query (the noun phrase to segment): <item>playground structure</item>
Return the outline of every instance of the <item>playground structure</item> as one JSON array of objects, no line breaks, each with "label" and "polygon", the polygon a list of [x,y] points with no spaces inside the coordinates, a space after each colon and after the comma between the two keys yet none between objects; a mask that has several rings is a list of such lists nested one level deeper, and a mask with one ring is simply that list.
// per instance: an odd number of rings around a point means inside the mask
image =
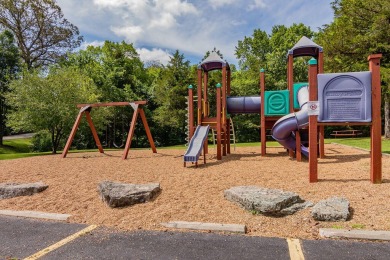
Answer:
[{"label": "playground structure", "polygon": [[134,111],[126,142],[123,154],[121,159],[127,159],[128,153],[131,146],[131,142],[133,137],[136,123],[139,115],[141,117],[150,146],[154,154],[157,152],[155,146],[148,124],[146,118],[143,108],[147,103],[146,101],[134,101],[130,102],[112,102],[106,103],[84,104],[78,104],[77,106],[80,110],[76,119],[61,156],[65,158],[69,150],[74,138],[84,113],[92,133],[94,139],[100,153],[104,153],[101,142],[100,141],[95,127],[93,123],[92,118],[90,114],[92,108],[104,107],[121,106],[131,106]]},{"label": "playground structure", "polygon": [[[194,126],[193,89],[189,86],[189,133],[190,143],[184,158],[184,167],[188,161],[196,164],[203,149],[203,155],[208,154],[207,143],[208,128],[216,129],[217,135],[217,160],[230,153],[229,128],[229,114],[242,113],[260,113],[261,123],[261,154],[266,156],[266,130],[272,129],[272,137],[288,150],[291,157],[296,156],[297,161],[301,161],[302,154],[309,158],[309,182],[318,182],[318,157],[324,158],[324,126],[336,125],[341,126],[366,125],[371,126],[371,163],[370,178],[372,183],[380,183],[382,178],[381,153],[381,119],[380,110],[381,106],[380,73],[380,55],[370,55],[369,60],[369,72],[323,74],[323,48],[303,36],[298,42],[288,53],[287,80],[288,89],[280,91],[266,91],[264,70],[260,70],[260,79],[261,97],[230,97],[230,68],[227,62],[222,60],[217,53],[213,52],[198,66],[197,111],[197,127]],[[222,70],[222,84],[216,85],[216,117],[210,117],[209,105],[207,92],[208,80],[208,72],[217,69]],[[294,58],[308,56],[313,58],[309,61],[309,83],[293,83],[293,64]],[[308,134],[308,140],[301,140],[301,134],[305,130]]]},{"label": "playground structure", "polygon": [[[265,76],[265,71],[261,70],[260,75],[261,97],[266,101],[262,104],[261,119],[261,154],[266,156],[266,131],[272,128],[272,137],[289,150],[290,157],[296,157],[297,162],[302,160],[302,151],[307,158],[307,149],[302,145],[301,138],[301,132],[307,132],[305,125],[309,119],[305,112],[307,108],[305,104],[308,100],[307,94],[307,89],[308,83],[294,83],[293,67],[295,58],[300,57],[314,57],[318,62],[316,74],[323,73],[323,48],[304,36],[288,51],[287,58],[287,90],[277,91],[266,91]],[[324,158],[324,128],[322,125],[319,130],[319,137],[320,157]],[[282,106],[279,104],[282,100],[286,105]],[[278,107],[273,111],[266,106],[273,108]],[[273,104],[272,99],[276,99],[276,104]],[[301,104],[298,102],[301,97]],[[286,116],[282,120],[281,116]]]}]

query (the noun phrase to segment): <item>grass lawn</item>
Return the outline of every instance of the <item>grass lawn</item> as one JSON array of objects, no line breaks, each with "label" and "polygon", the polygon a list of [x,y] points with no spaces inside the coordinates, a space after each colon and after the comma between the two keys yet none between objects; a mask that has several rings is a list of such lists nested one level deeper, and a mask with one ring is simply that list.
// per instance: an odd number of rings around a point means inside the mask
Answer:
[{"label": "grass lawn", "polygon": [[[13,159],[20,158],[43,155],[51,154],[51,152],[30,152],[31,138],[24,139],[3,140],[4,145],[0,147],[0,160]],[[366,137],[367,138],[335,138],[325,139],[325,144],[336,143],[357,147],[369,150],[370,148],[370,138]],[[390,140],[386,139],[382,139],[382,152],[390,154]],[[235,147],[256,147],[256,146],[260,148],[260,142],[252,142],[250,143],[237,143]],[[157,147],[157,149],[187,149],[187,146],[183,145],[174,145],[176,146],[162,147]],[[267,141],[267,147],[277,147],[281,145],[275,141]],[[71,151],[74,152],[84,152],[88,150],[81,150],[79,151]],[[210,148],[215,147],[211,143]],[[231,149],[233,149],[233,145],[231,145]]]},{"label": "grass lawn", "polygon": [[28,157],[41,155],[46,154],[50,154],[50,152],[40,153],[34,153],[30,152],[31,138],[24,138],[26,139],[21,139],[3,140],[3,146],[0,146],[0,160],[13,159]]}]

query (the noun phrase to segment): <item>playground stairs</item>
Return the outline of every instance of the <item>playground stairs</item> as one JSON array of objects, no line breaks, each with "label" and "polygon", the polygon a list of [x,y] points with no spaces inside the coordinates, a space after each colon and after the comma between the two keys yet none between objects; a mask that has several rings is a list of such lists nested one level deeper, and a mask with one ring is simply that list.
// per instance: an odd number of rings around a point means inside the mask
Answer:
[{"label": "playground stairs", "polygon": [[[234,126],[232,118],[229,119],[230,123],[230,144],[233,144],[233,146],[234,152],[236,147],[235,144],[236,144],[235,133]],[[212,132],[213,144],[214,145],[216,144],[217,136],[217,131],[212,128],[211,127]],[[222,131],[222,135],[223,137],[224,135],[224,131]],[[222,137],[221,141],[223,142],[224,140],[224,138]]]}]

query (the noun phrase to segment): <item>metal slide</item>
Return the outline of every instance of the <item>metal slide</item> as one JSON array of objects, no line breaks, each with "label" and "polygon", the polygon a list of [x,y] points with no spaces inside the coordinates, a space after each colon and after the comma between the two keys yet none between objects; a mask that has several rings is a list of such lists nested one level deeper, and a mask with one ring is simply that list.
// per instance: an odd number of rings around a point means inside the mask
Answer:
[{"label": "metal slide", "polygon": [[[296,150],[296,142],[294,132],[307,126],[309,121],[308,110],[308,106],[309,96],[308,85],[300,89],[297,94],[300,107],[300,111],[286,115],[279,119],[274,125],[271,131],[272,137],[277,141],[284,147],[288,149]],[[309,153],[308,148],[302,145],[301,148],[302,154],[308,158]]]},{"label": "metal slide", "polygon": [[197,126],[193,136],[190,141],[188,148],[184,156],[184,162],[197,162],[199,158],[201,152],[205,141],[208,135],[209,130],[211,126]]}]

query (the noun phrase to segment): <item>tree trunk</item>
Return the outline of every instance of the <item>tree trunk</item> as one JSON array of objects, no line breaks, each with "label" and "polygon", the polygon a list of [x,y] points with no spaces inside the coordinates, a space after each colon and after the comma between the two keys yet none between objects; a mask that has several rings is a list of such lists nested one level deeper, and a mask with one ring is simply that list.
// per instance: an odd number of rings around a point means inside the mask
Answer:
[{"label": "tree trunk", "polygon": [[384,111],[385,125],[384,130],[385,134],[385,138],[390,138],[390,99],[389,101],[390,97],[389,94],[385,94],[385,100]]}]

